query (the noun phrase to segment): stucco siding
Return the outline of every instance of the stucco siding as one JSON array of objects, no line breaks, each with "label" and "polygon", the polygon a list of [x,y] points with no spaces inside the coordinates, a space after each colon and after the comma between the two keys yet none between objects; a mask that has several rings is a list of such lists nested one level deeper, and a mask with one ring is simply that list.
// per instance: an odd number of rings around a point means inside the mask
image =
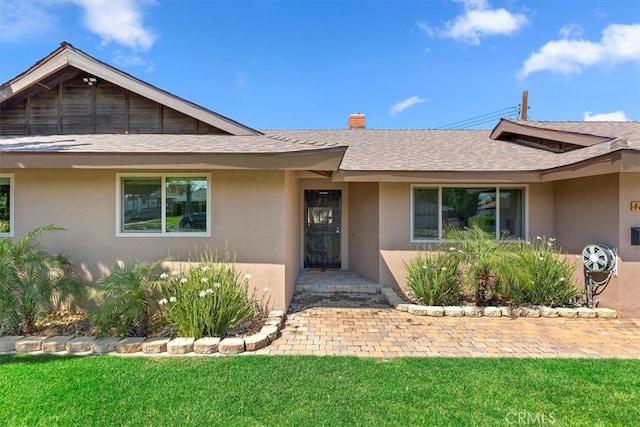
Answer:
[{"label": "stucco siding", "polygon": [[624,173],[619,174],[620,201],[619,234],[619,268],[620,272],[618,284],[619,288],[619,310],[622,316],[640,318],[640,246],[631,246],[631,227],[640,227],[640,212],[632,212],[630,206],[632,201],[640,201],[640,172]]},{"label": "stucco siding", "polygon": [[207,248],[229,251],[242,271],[253,276],[252,285],[261,290],[266,286],[271,289],[271,301],[277,308],[285,308],[287,303],[285,292],[285,212],[284,171],[211,171],[211,237],[116,237],[116,170],[74,170],[28,169],[7,171],[15,174],[15,235],[17,239],[33,228],[46,224],[55,224],[67,230],[43,236],[42,243],[48,250],[69,255],[82,279],[91,284],[105,274],[117,259],[129,261],[138,260],[152,261],[171,257],[175,260],[188,260]]},{"label": "stucco siding", "polygon": [[349,248],[350,270],[377,283],[379,279],[379,183],[350,183],[349,188],[350,225]]},{"label": "stucco siding", "polygon": [[301,254],[302,214],[302,196],[300,192],[299,182],[293,171],[286,171],[285,176],[285,225],[286,229],[285,236],[285,287],[284,298],[285,304],[287,307],[293,296],[296,280],[299,274],[301,267]]}]

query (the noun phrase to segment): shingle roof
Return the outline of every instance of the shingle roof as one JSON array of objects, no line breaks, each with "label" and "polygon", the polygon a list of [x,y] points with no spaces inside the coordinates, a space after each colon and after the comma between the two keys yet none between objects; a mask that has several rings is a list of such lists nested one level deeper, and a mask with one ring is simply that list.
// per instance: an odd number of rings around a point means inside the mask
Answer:
[{"label": "shingle roof", "polygon": [[542,171],[573,164],[622,150],[640,150],[640,122],[527,122],[527,126],[571,132],[585,133],[609,137],[607,141],[564,153],[556,153],[507,141],[490,139],[490,130],[347,130],[265,130],[263,135],[232,136],[228,135],[178,135],[156,134],[117,135],[106,134],[5,137],[0,138],[0,153],[207,153],[211,154],[224,153],[240,154],[305,152],[348,147],[338,170],[347,171],[444,171],[507,172]]},{"label": "shingle roof", "polygon": [[0,153],[119,153],[151,153],[155,154],[168,153],[238,154],[273,153],[282,153],[308,151],[331,148],[338,148],[340,144],[323,141],[319,142],[296,140],[285,136],[271,135],[240,136],[220,135],[166,134],[87,134],[85,135],[58,135],[10,137],[4,136],[0,138]]}]

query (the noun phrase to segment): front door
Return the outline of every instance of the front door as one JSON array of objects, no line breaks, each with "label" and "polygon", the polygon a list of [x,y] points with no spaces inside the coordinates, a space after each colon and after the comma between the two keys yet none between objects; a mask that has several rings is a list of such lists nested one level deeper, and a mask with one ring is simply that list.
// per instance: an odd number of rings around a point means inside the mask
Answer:
[{"label": "front door", "polygon": [[341,230],[341,190],[305,190],[305,251],[304,268],[341,268],[340,234]]}]

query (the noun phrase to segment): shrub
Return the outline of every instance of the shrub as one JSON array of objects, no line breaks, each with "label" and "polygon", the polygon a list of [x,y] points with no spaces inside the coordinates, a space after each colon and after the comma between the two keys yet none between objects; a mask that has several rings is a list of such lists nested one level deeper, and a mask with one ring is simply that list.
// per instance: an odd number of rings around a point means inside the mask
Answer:
[{"label": "shrub", "polygon": [[565,305],[578,299],[582,295],[580,291],[571,280],[571,276],[576,267],[568,259],[560,257],[555,248],[555,238],[538,237],[532,242],[520,244],[515,252],[515,266],[518,271],[518,276],[511,281],[501,286],[501,293],[513,304],[527,304],[553,306]]},{"label": "shrub", "polygon": [[162,282],[157,279],[162,261],[150,263],[142,261],[137,261],[132,263],[118,262],[114,265],[110,273],[97,282],[96,308],[91,312],[89,317],[96,329],[97,335],[102,336],[113,334],[119,336],[147,336],[151,316],[154,312],[153,304],[161,294]]},{"label": "shrub", "polygon": [[457,252],[449,253],[443,253],[439,252],[433,253],[422,252],[417,256],[407,263],[405,263],[405,267],[407,274],[408,285],[419,301],[427,305],[450,305],[459,303],[461,299],[462,276],[459,267],[460,260]]},{"label": "shrub", "polygon": [[495,235],[488,233],[476,225],[472,227],[463,229],[448,229],[444,237],[455,241],[461,255],[462,269],[466,285],[470,287],[475,295],[476,304],[484,305],[497,298],[493,289],[498,283],[511,282],[518,273],[514,268],[513,259],[513,248],[517,245],[511,242],[495,240]]},{"label": "shrub", "polygon": [[175,329],[180,336],[198,338],[206,336],[220,336],[229,329],[239,325],[254,316],[261,308],[254,294],[249,295],[249,275],[242,276],[233,263],[219,259],[217,255],[209,252],[202,257],[200,262],[194,264],[182,272],[174,270],[169,273],[163,273],[160,277],[165,283],[165,297],[159,301],[164,317]]},{"label": "shrub", "polygon": [[0,238],[0,330],[20,334],[33,332],[36,320],[58,309],[75,309],[75,302],[83,293],[83,286],[76,277],[69,259],[61,254],[52,255],[41,248],[38,239],[42,233],[64,230],[54,225],[46,225],[32,230],[15,243],[9,238]]}]

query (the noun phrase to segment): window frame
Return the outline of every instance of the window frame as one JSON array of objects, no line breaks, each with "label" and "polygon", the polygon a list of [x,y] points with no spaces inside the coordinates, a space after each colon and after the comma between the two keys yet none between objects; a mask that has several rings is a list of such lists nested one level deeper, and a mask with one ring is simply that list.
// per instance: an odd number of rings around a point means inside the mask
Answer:
[{"label": "window frame", "polygon": [[0,237],[14,237],[15,227],[15,177],[13,173],[0,173],[0,178],[9,178],[9,194],[10,198],[9,215],[9,232],[0,232]]},{"label": "window frame", "polygon": [[[496,223],[495,240],[500,241],[500,230],[498,225],[500,224],[500,189],[523,189],[523,236],[518,238],[508,239],[511,240],[525,240],[529,233],[529,184],[513,184],[501,185],[489,183],[476,183],[472,184],[462,183],[452,183],[450,184],[410,184],[410,243],[438,243],[452,241],[449,239],[443,239],[442,212],[442,197],[443,189],[452,188],[495,188],[496,192],[496,198],[498,205],[496,209]],[[415,216],[415,212],[414,189],[437,189],[438,193],[438,238],[415,238],[415,226],[414,222]]]},{"label": "window frame", "polygon": [[[207,172],[165,173],[131,173],[121,172],[116,174],[115,180],[116,184],[115,204],[116,228],[115,232],[116,237],[149,237],[154,238],[161,237],[178,238],[191,237],[211,237],[212,226],[211,217],[211,203],[212,199],[211,180],[211,173]],[[166,232],[166,182],[168,178],[205,178],[207,183],[206,230],[201,232]],[[123,186],[123,180],[130,178],[160,178],[161,182],[161,228],[159,231],[144,232],[128,232],[122,230],[122,208]]]}]

